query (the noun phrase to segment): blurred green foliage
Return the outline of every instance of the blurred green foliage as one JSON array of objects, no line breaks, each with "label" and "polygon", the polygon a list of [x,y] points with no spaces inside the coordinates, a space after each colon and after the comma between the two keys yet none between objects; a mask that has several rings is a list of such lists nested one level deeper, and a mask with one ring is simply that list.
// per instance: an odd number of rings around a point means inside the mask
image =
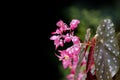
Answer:
[{"label": "blurred green foliage", "polygon": [[69,68],[65,69],[63,67],[60,63],[59,65],[59,69],[62,74],[61,73],[62,76],[60,80],[66,80],[66,76],[68,75],[70,71]]},{"label": "blurred green foliage", "polygon": [[78,37],[79,36],[82,41],[84,40],[85,35],[87,28],[91,28],[91,33],[92,35],[90,36],[94,36],[96,31],[97,26],[99,25],[100,21],[104,19],[104,18],[111,18],[111,16],[109,16],[103,17],[105,16],[101,14],[103,13],[99,10],[94,10],[82,9],[78,7],[74,6],[71,7],[66,10],[64,11],[66,11],[65,14],[66,15],[68,15],[68,19],[70,20],[75,19],[79,19],[81,23],[79,25],[75,33]]}]

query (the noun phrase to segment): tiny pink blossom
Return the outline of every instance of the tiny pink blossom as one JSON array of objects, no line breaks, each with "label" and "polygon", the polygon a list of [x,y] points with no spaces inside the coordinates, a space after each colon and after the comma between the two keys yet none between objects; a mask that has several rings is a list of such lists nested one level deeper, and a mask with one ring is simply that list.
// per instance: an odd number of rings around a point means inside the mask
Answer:
[{"label": "tiny pink blossom", "polygon": [[64,22],[61,20],[59,21],[58,21],[56,25],[59,27],[60,27],[64,26]]},{"label": "tiny pink blossom", "polygon": [[79,44],[80,42],[79,38],[77,36],[73,36],[72,39],[73,44]]},{"label": "tiny pink blossom", "polygon": [[63,59],[62,62],[63,68],[65,69],[70,66],[71,66],[71,59],[69,58],[67,59]]},{"label": "tiny pink blossom", "polygon": [[70,57],[66,51],[67,50],[60,51],[62,50],[59,50],[60,54],[60,58],[62,61],[63,68],[66,69],[66,68],[71,66],[72,65],[71,62],[72,61]]},{"label": "tiny pink blossom", "polygon": [[79,58],[79,56],[74,54],[73,57],[73,65],[77,65]]},{"label": "tiny pink blossom", "polygon": [[74,80],[74,74],[70,74],[65,77],[69,80]]},{"label": "tiny pink blossom", "polygon": [[78,78],[77,80],[83,80],[84,74],[83,73],[79,73]]},{"label": "tiny pink blossom", "polygon": [[60,44],[59,45],[60,40],[59,39],[55,39],[57,40],[54,40],[54,44],[56,49],[58,48]]},{"label": "tiny pink blossom", "polygon": [[71,74],[75,74],[76,70],[76,66],[78,65],[74,64],[73,64],[70,71]]},{"label": "tiny pink blossom", "polygon": [[81,45],[77,44],[73,46],[74,50],[74,54],[79,54],[80,52],[80,46]]},{"label": "tiny pink blossom", "polygon": [[77,29],[77,27],[80,22],[79,20],[75,19],[73,19],[70,24],[70,27],[73,31],[76,27]]},{"label": "tiny pink blossom", "polygon": [[63,41],[64,40],[60,39],[59,45],[63,47],[64,45]]},{"label": "tiny pink blossom", "polygon": [[55,36],[50,37],[50,40],[54,40],[54,45],[56,46],[56,50],[60,44],[62,46],[63,45],[60,40],[61,35],[60,37],[59,35],[57,36],[53,35]]},{"label": "tiny pink blossom", "polygon": [[58,57],[60,61],[64,58],[63,57],[58,55],[55,53],[56,54],[54,55]]},{"label": "tiny pink blossom", "polygon": [[66,51],[71,57],[73,54],[73,50],[72,45],[70,48],[69,46],[66,50]]},{"label": "tiny pink blossom", "polygon": [[55,32],[52,32],[52,34],[61,34],[62,32],[58,29],[57,28]]},{"label": "tiny pink blossom", "polygon": [[66,34],[64,42],[70,42],[72,39],[70,35],[68,34]]},{"label": "tiny pink blossom", "polygon": [[51,37],[50,36],[50,40],[55,40],[59,38],[59,36],[55,36],[55,35]]},{"label": "tiny pink blossom", "polygon": [[63,32],[64,32],[68,29],[66,23],[64,26],[60,27],[60,31]]},{"label": "tiny pink blossom", "polygon": [[61,20],[59,21],[58,21],[56,25],[58,26],[60,31],[62,32],[67,30],[67,25]]}]

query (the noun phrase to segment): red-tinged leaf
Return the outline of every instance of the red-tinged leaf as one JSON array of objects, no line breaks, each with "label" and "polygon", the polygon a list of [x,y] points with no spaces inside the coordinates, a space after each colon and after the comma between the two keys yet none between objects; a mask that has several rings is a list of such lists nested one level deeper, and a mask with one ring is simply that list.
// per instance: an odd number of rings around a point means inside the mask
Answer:
[{"label": "red-tinged leaf", "polygon": [[90,71],[88,71],[86,80],[97,80],[95,75],[92,75]]},{"label": "red-tinged leaf", "polygon": [[95,43],[95,39],[93,37],[91,44],[91,45],[88,56],[87,64],[86,68],[86,72],[88,72],[93,64],[94,64],[94,49]]},{"label": "red-tinged leaf", "polygon": [[94,53],[94,48],[92,47],[90,47],[90,51],[88,55],[87,66],[86,67],[86,71],[87,73],[90,69],[92,65],[93,63],[94,65],[94,55],[93,57]]}]

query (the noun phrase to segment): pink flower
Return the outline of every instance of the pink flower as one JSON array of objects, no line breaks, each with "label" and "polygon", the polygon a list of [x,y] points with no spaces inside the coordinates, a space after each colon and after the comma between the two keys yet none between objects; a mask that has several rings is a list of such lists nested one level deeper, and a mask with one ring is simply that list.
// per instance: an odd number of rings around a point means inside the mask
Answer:
[{"label": "pink flower", "polygon": [[70,27],[73,31],[76,27],[77,29],[77,27],[80,22],[79,20],[75,19],[73,19],[70,24]]},{"label": "pink flower", "polygon": [[79,55],[74,54],[73,57],[73,65],[75,65],[76,66],[78,62],[79,58]]},{"label": "pink flower", "polygon": [[75,44],[73,47],[74,50],[74,54],[79,54],[80,52],[80,45],[79,44]]},{"label": "pink flower", "polygon": [[52,34],[61,34],[62,32],[58,29],[57,28],[55,32],[52,32]]},{"label": "pink flower", "polygon": [[60,31],[62,32],[67,30],[67,25],[61,20],[59,21],[58,21],[56,25],[58,26]]},{"label": "pink flower", "polygon": [[65,42],[70,42],[72,40],[71,35],[67,34],[66,34],[64,38],[65,38],[64,41]]},{"label": "pink flower", "polygon": [[64,22],[61,20],[59,21],[58,21],[56,25],[59,27],[63,27],[64,26]]},{"label": "pink flower", "polygon": [[62,64],[64,69],[68,68],[66,67],[71,67],[71,59],[69,57],[65,56],[65,59],[62,60]]},{"label": "pink flower", "polygon": [[61,38],[60,40],[61,36],[57,35],[59,36],[53,35],[55,36],[50,37],[50,40],[54,40],[54,44],[56,47],[57,50],[58,46],[63,46],[64,44],[63,45],[63,40]]},{"label": "pink flower", "polygon": [[78,78],[77,80],[86,80],[82,78],[86,77],[85,76],[85,74],[84,73],[79,73]]},{"label": "pink flower", "polygon": [[73,54],[73,50],[72,45],[70,48],[69,46],[66,50],[66,51],[71,57]]},{"label": "pink flower", "polygon": [[73,44],[80,44],[80,41],[78,37],[77,36],[73,36],[72,39]]},{"label": "pink flower", "polygon": [[65,77],[69,80],[74,80],[74,74],[70,74]]},{"label": "pink flower", "polygon": [[55,40],[59,38],[59,36],[55,36],[55,35],[51,37],[50,36],[50,40]]},{"label": "pink flower", "polygon": [[71,60],[72,62],[72,59],[65,50],[61,51],[59,49],[60,55],[60,57],[59,57],[62,61],[63,68],[66,69],[66,68],[71,66],[72,65]]}]

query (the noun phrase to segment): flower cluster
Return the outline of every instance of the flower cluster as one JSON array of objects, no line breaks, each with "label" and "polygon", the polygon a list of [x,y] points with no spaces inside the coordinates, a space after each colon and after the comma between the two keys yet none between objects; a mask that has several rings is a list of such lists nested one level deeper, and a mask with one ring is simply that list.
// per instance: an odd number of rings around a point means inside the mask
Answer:
[{"label": "flower cluster", "polygon": [[[80,37],[78,37],[74,35],[74,30],[79,26],[77,25],[81,22],[79,20],[75,19],[74,19],[71,21],[69,26],[62,21],[63,20],[58,21],[56,25],[58,26],[58,27],[55,32],[52,32],[53,36],[50,37],[50,40],[54,40],[54,44],[56,49],[59,53],[59,56],[57,53],[56,55],[62,63],[64,69],[68,68],[70,69],[70,73],[67,77],[68,80],[85,80],[88,72],[91,71],[92,75],[93,76],[95,71],[94,70],[94,65],[93,54],[94,44],[92,44],[88,41],[89,42],[82,43],[79,38]],[[62,50],[60,50],[58,48],[59,46],[63,47],[65,43],[68,43],[71,42],[74,44],[66,49]],[[94,39],[93,38],[92,43],[94,43]],[[80,70],[78,69],[82,68],[84,69]],[[88,56],[89,54],[90,56],[90,57]]]}]

